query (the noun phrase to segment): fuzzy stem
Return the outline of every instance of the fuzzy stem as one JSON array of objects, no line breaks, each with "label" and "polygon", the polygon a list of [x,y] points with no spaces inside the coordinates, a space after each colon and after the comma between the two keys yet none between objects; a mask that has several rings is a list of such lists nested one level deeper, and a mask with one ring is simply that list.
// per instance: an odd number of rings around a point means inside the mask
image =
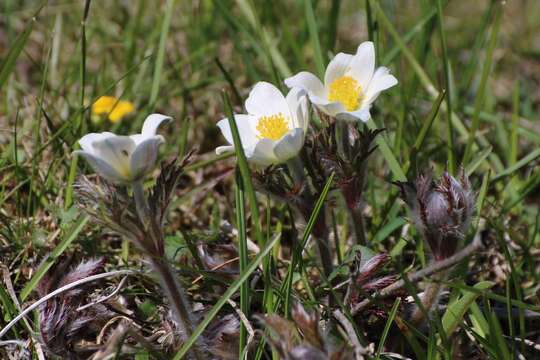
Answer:
[{"label": "fuzzy stem", "polygon": [[[148,255],[153,269],[158,274],[163,289],[173,310],[176,322],[180,330],[182,341],[186,341],[192,334],[194,327],[194,321],[191,315],[192,313],[190,304],[183,288],[177,280],[173,270],[168,262],[162,256],[162,234],[157,228],[155,224],[151,223],[152,219],[147,199],[145,195],[142,181],[135,181],[132,184],[134,198],[139,219],[146,229],[146,235],[151,241],[153,251]],[[196,360],[201,360],[206,359],[204,353],[201,349],[200,343],[195,343],[192,347],[190,353],[190,358]]]},{"label": "fuzzy stem", "polygon": [[443,288],[442,282],[447,276],[448,272],[444,273],[438,273],[433,275],[430,283],[426,284],[423,295],[421,299],[421,306],[418,306],[413,312],[411,316],[410,320],[413,325],[417,325],[421,323],[424,318],[428,316],[434,306],[437,302],[440,294]]},{"label": "fuzzy stem", "polygon": [[354,226],[355,235],[356,235],[357,244],[363,245],[367,245],[367,239],[364,220],[363,216],[362,211],[359,207],[352,208],[354,209],[349,209],[351,214]]},{"label": "fuzzy stem", "polygon": [[[409,282],[413,283],[423,278],[439,272],[448,268],[456,264],[476,252],[483,247],[479,234],[474,238],[473,242],[463,249],[452,256],[448,258],[434,263],[429,266],[414,273],[408,277]],[[353,316],[371,304],[376,299],[384,298],[401,289],[405,286],[405,281],[402,279],[382,289],[379,293],[374,294],[371,298],[366,299],[355,305],[351,312]]]},{"label": "fuzzy stem", "polygon": [[303,164],[301,160],[297,155],[293,158],[288,160],[286,163],[293,178],[295,185],[298,185],[304,182],[304,168]]},{"label": "fuzzy stem", "polygon": [[[184,342],[192,335],[194,327],[194,320],[192,316],[192,310],[184,290],[180,283],[177,280],[173,270],[167,261],[161,259],[151,258],[152,267],[159,276],[163,288],[168,298],[181,334],[181,340]],[[206,358],[201,348],[200,342],[193,344],[190,351],[192,359],[201,360]]]},{"label": "fuzzy stem", "polygon": [[135,201],[137,212],[140,220],[142,224],[146,227],[150,220],[149,215],[149,207],[147,199],[144,193],[144,189],[142,180],[137,180],[132,183],[133,194]]},{"label": "fuzzy stem", "polygon": [[339,137],[338,146],[338,152],[341,152],[341,154],[345,155],[347,147],[349,147],[347,145],[349,141],[349,124],[347,121],[343,120],[336,120],[337,132],[338,130],[337,136]]},{"label": "fuzzy stem", "polygon": [[332,261],[331,252],[328,240],[328,237],[323,238],[321,237],[315,237],[316,242],[318,247],[319,256],[320,256],[324,272],[326,277],[330,276],[333,270],[333,266]]}]

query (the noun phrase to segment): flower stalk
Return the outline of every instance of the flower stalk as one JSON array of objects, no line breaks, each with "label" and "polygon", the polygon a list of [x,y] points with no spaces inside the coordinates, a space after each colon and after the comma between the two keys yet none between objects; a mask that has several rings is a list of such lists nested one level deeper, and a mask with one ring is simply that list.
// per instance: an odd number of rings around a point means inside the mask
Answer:
[{"label": "flower stalk", "polygon": [[[163,289],[171,307],[178,327],[180,331],[182,341],[187,340],[193,332],[195,322],[192,316],[191,305],[190,305],[184,289],[177,279],[173,269],[167,260],[164,258],[161,244],[163,244],[163,237],[157,225],[152,223],[152,217],[147,197],[145,195],[142,181],[134,181],[132,184],[133,196],[138,216],[141,223],[146,231],[145,236],[152,240],[151,243],[154,247],[154,251],[150,253],[149,260],[153,269],[158,276]],[[191,357],[196,360],[205,359],[204,355],[197,344],[194,344],[191,350]]]},{"label": "flower stalk", "polygon": [[443,282],[447,277],[449,272],[449,268],[445,272],[435,273],[431,278],[431,282],[427,284],[424,290],[423,295],[420,300],[422,306],[418,306],[413,312],[411,316],[410,320],[413,325],[417,325],[421,323],[425,317],[429,314],[435,305],[438,301],[440,295],[443,289]]},{"label": "flower stalk", "polygon": [[[185,291],[179,282],[170,264],[164,259],[151,257],[150,260],[152,267],[160,279],[161,284],[171,306],[181,334],[182,341],[185,341],[192,335],[195,323],[192,314],[191,307],[185,293]],[[193,359],[199,360],[206,359],[200,348],[200,344],[194,344],[191,348],[191,355]]]}]

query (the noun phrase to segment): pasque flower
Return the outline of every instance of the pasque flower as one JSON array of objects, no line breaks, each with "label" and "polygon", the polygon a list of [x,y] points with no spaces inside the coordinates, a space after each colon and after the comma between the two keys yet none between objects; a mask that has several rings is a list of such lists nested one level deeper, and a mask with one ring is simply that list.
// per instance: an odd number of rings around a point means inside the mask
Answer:
[{"label": "pasque flower", "polygon": [[436,260],[440,260],[451,256],[455,253],[459,241],[463,238],[469,227],[475,210],[475,196],[468,179],[463,173],[458,181],[447,172],[435,183],[429,175],[420,175],[414,183],[406,182],[397,183],[401,190],[401,195],[411,211],[414,223],[429,245]]},{"label": "pasque flower", "polygon": [[92,115],[101,115],[106,114],[111,122],[115,123],[121,120],[122,118],[131,113],[135,110],[135,106],[131,102],[122,100],[112,96],[100,96],[92,105]]},{"label": "pasque flower", "polygon": [[96,172],[105,179],[114,183],[129,183],[141,180],[150,172],[155,168],[158,154],[159,145],[165,141],[162,135],[156,135],[156,131],[162,122],[172,118],[159,114],[150,114],[143,123],[142,133],[128,136],[119,136],[109,132],[87,134],[80,139],[79,143],[82,149],[73,152],[84,157]]},{"label": "pasque flower", "polygon": [[[245,103],[247,114],[234,114],[240,137],[245,154],[248,160],[256,164],[263,166],[285,162],[297,155],[303,145],[308,122],[307,98],[304,91],[300,89],[294,89],[289,92],[286,97],[272,84],[265,82],[259,82],[252,89]],[[216,147],[216,153],[218,154],[235,149],[228,118],[224,118],[217,124],[225,138],[231,145]]]},{"label": "pasque flower", "polygon": [[303,71],[292,77],[286,79],[285,84],[291,88],[300,88],[307,91],[311,102],[319,109],[330,116],[352,120],[368,121],[370,117],[370,109],[371,105],[381,92],[397,84],[397,79],[389,73],[389,69],[385,67],[375,68],[375,54],[373,42],[363,42],[359,46],[355,55],[339,53],[331,60],[326,69],[324,80],[324,85],[316,76],[311,73]]}]

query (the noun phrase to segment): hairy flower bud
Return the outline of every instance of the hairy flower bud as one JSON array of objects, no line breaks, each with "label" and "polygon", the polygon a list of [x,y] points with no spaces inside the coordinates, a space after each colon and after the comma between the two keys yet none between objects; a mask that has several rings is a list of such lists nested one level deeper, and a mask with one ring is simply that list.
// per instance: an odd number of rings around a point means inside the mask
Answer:
[{"label": "hairy flower bud", "polygon": [[468,179],[463,172],[458,181],[446,171],[438,181],[433,181],[430,175],[420,175],[414,183],[408,182],[397,183],[401,190],[402,197],[411,211],[415,225],[428,243],[436,260],[440,260],[451,256],[455,253],[459,241],[463,238],[469,227],[474,212],[475,198]]}]

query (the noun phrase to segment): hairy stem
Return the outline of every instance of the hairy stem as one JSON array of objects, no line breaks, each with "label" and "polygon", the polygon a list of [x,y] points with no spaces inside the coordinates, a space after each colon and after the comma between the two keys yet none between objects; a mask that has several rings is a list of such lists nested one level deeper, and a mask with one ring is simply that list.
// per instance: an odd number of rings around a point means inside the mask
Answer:
[{"label": "hairy stem", "polygon": [[302,162],[298,156],[295,157],[287,161],[287,165],[291,174],[293,178],[295,185],[298,185],[303,183],[305,178],[304,173],[304,167]]},{"label": "hairy stem", "polygon": [[150,213],[147,199],[144,193],[144,189],[142,180],[139,180],[132,183],[133,194],[135,201],[137,212],[140,220],[142,224],[146,227],[150,220],[149,213]]},{"label": "hairy stem", "polygon": [[[192,334],[194,327],[194,321],[192,317],[192,310],[184,289],[178,281],[172,268],[163,255],[163,235],[159,228],[151,215],[150,208],[148,204],[148,200],[145,195],[142,181],[135,181],[132,185],[134,198],[139,218],[145,229],[145,243],[153,270],[158,274],[163,289],[173,311],[175,319],[180,331],[181,341],[186,341]],[[193,345],[190,351],[190,358],[196,360],[206,359],[206,358],[199,342]]]},{"label": "hairy stem", "polygon": [[356,208],[349,209],[353,221],[357,244],[363,245],[367,245],[367,239],[364,220],[363,216],[362,211],[359,207],[354,207]]},{"label": "hairy stem", "polygon": [[428,283],[424,290],[423,295],[421,299],[421,306],[418,306],[413,312],[411,316],[410,320],[413,325],[417,325],[421,323],[424,318],[428,316],[432,309],[439,299],[439,295],[443,289],[442,282],[446,277],[447,273],[437,273],[432,276],[432,282]]},{"label": "hairy stem", "polygon": [[321,261],[324,273],[324,275],[328,278],[333,271],[332,256],[332,251],[329,240],[329,233],[328,229],[326,225],[326,218],[323,207],[313,228],[312,234],[317,244],[318,251]]},{"label": "hairy stem", "polygon": [[[429,266],[416,272],[408,277],[408,281],[413,283],[423,278],[444,270],[458,263],[483,247],[479,234],[474,238],[473,242],[466,247],[449,258],[436,262]],[[399,280],[383,289],[379,292],[374,294],[371,298],[366,299],[357,304],[351,311],[352,316],[356,314],[371,304],[375,299],[384,298],[401,289],[405,286],[405,280]]]},{"label": "hairy stem", "polygon": [[[163,259],[152,258],[151,261],[153,269],[159,276],[163,288],[173,310],[177,324],[181,334],[181,340],[184,342],[192,335],[194,327],[194,320],[192,316],[192,310],[184,290],[181,284],[177,280],[173,270],[167,261]],[[193,345],[190,351],[192,359],[200,360],[206,358],[199,342]]]}]

